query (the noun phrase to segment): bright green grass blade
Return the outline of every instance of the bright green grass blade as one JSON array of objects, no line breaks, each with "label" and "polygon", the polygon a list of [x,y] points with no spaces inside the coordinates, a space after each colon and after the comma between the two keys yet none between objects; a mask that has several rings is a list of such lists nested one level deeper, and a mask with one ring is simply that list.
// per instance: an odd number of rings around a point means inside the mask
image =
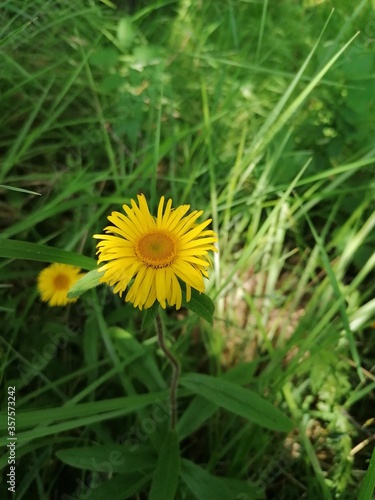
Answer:
[{"label": "bright green grass blade", "polygon": [[[213,149],[212,140],[213,133],[211,123],[210,111],[209,106],[209,102],[205,80],[203,79],[201,83],[202,101],[205,131],[205,139],[208,155],[208,162],[210,182],[210,195],[211,203],[212,223],[213,229],[216,234],[219,234],[219,227],[217,205],[217,187],[216,172],[215,168],[216,160]],[[214,263],[215,281],[216,288],[220,289],[220,260],[217,252],[215,252],[213,256]],[[215,244],[219,247],[219,241]]]},{"label": "bright green grass blade", "polygon": [[332,268],[327,252],[319,235],[306,211],[304,214],[315,240],[320,250],[321,257],[330,282],[338,303],[338,307],[349,344],[354,363],[355,363],[358,375],[360,380],[364,380],[364,375],[361,368],[360,358],[356,347],[353,333],[350,327],[350,324],[345,305],[345,298],[341,292],[338,284],[336,276]]},{"label": "bright green grass blade", "polygon": [[369,500],[373,499],[373,494],[375,486],[375,449],[374,447],[372,454],[369,466],[365,476],[361,485],[360,491],[359,493],[358,500]]},{"label": "bright green grass blade", "polygon": [[218,406],[247,419],[259,425],[276,431],[289,432],[293,427],[293,422],[269,402],[254,392],[227,381],[207,375],[197,374],[189,374],[181,377],[181,385],[204,397]]},{"label": "bright green grass blade", "polygon": [[[253,160],[256,156],[262,154],[265,148],[302,105],[309,95],[322,79],[325,74],[327,73],[337,60],[345,51],[359,34],[357,33],[344,45],[316,75],[306,86],[300,94],[284,109],[291,94],[301,77],[303,72],[315,51],[318,45],[320,38],[312,50],[301,69],[296,75],[289,87],[254,139],[249,148],[252,157],[248,159],[248,162]],[[246,169],[237,186],[237,190],[241,187],[248,177],[248,171]]]},{"label": "bright green grass blade", "polygon": [[[343,270],[347,268],[349,264],[352,260],[354,254],[364,245],[367,238],[374,232],[375,224],[375,212],[373,212],[358,231],[354,236],[354,234],[343,250],[340,260],[339,265],[339,270]],[[361,215],[367,207],[367,203],[365,203],[364,208],[360,207],[361,211]]]},{"label": "bright green grass blade", "polygon": [[372,300],[363,305],[359,309],[355,310],[350,319],[350,327],[352,331],[357,331],[368,321],[369,321],[375,317],[375,299]]},{"label": "bright green grass blade", "polygon": [[375,381],[374,381],[361,389],[354,389],[351,393],[346,401],[343,406],[348,411],[350,407],[358,401],[365,398],[368,395],[372,394],[375,389]]},{"label": "bright green grass blade", "polygon": [[174,500],[177,491],[180,463],[179,439],[176,431],[170,430],[167,434],[161,448],[159,456],[152,480],[151,489],[149,495],[149,500]]},{"label": "bright green grass blade", "polygon": [[22,193],[35,195],[39,196],[42,194],[33,191],[17,187],[13,186],[5,185],[0,184],[0,188],[9,190]]},{"label": "bright green grass blade", "polygon": [[[32,24],[32,21],[29,21],[25,23],[18,28],[8,33],[5,37],[0,40],[0,47],[6,43],[7,41],[23,31],[29,26]],[[2,35],[1,33],[0,36]]]},{"label": "bright green grass blade", "polygon": [[[84,62],[86,66],[86,71],[91,87],[93,91],[93,96],[97,113],[103,136],[105,148],[115,183],[117,183],[119,175],[117,165],[113,148],[105,123],[105,119],[102,108],[101,101],[97,92],[94,79],[92,75],[91,69],[87,61],[90,54],[86,53],[84,57]],[[83,52],[83,46],[80,47],[82,54]]]},{"label": "bright green grass blade", "polygon": [[0,257],[12,259],[19,259],[30,260],[54,263],[55,262],[67,264],[89,270],[96,268],[96,261],[88,257],[76,253],[39,244],[7,239],[0,239]]},{"label": "bright green grass blade", "polygon": [[262,43],[264,32],[266,21],[266,17],[268,4],[268,0],[265,0],[263,4],[262,14],[259,32],[257,44],[256,55],[256,59],[257,63],[259,61]]},{"label": "bright green grass blade", "polygon": [[[253,255],[259,241],[259,239],[266,238],[271,225],[275,217],[278,213],[282,204],[286,202],[295,188],[298,182],[303,175],[310,164],[310,159],[300,170],[282,195],[278,200],[278,202],[260,227],[257,232],[256,238],[251,239],[248,245],[245,246],[241,256],[228,274],[225,281],[222,283],[222,287],[226,287],[232,281],[234,276],[237,271],[245,266],[249,267],[251,260],[251,256]],[[218,289],[214,297],[218,296],[220,291]]]},{"label": "bright green grass blade", "polygon": [[159,100],[160,104],[158,108],[155,133],[153,157],[153,165],[151,181],[151,195],[150,206],[152,211],[156,210],[157,186],[157,177],[158,167],[160,159],[160,144],[161,132],[162,112],[163,94],[164,90],[163,81],[161,77],[159,77],[160,81],[160,93]]},{"label": "bright green grass blade", "polygon": [[31,136],[32,132],[32,126],[36,117],[40,111],[44,103],[51,88],[53,83],[53,79],[51,79],[48,86],[47,84],[44,89],[35,105],[33,110],[25,121],[21,130],[16,139],[13,143],[7,155],[3,160],[2,167],[0,173],[1,174],[0,179],[3,179],[16,162],[21,150],[25,149],[25,143],[27,139]]}]

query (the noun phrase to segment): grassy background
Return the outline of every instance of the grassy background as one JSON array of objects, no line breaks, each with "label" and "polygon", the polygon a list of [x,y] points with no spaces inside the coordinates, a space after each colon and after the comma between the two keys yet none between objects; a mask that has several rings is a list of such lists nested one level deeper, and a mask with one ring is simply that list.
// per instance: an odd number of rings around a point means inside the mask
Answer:
[{"label": "grassy background", "polygon": [[[154,208],[161,195],[172,196],[175,205],[187,203],[213,218],[213,229],[219,233],[219,254],[206,289],[216,305],[214,327],[185,312],[167,311],[164,318],[172,348],[181,361],[183,373],[197,372],[226,377],[263,395],[295,421],[294,431],[287,434],[264,429],[224,410],[209,413],[206,402],[180,390],[180,451],[185,460],[177,498],[224,498],[222,478],[231,478],[233,498],[344,498],[372,498],[360,490],[373,448],[374,426],[374,225],[375,94],[374,73],[375,4],[371,0],[353,1],[174,1],[144,2],[6,0],[1,9],[1,214],[2,238],[38,243],[95,257],[93,234],[102,231],[108,213],[143,191]],[[167,425],[167,418],[151,419],[154,410],[165,405],[170,369],[156,346],[155,331],[141,332],[142,315],[103,287],[88,293],[69,308],[49,308],[39,300],[34,281],[44,264],[25,259],[1,259],[1,310],[3,316],[0,349],[2,387],[17,386],[17,498],[51,499],[70,498],[147,498],[155,462]],[[118,443],[137,448],[129,455],[134,467],[117,467],[109,458]],[[93,466],[90,450],[85,460],[85,446],[104,445]],[[0,460],[4,489],[8,467],[6,454]],[[134,406],[127,408],[120,398],[134,396]],[[114,407],[99,402],[113,398]],[[108,461],[111,469],[96,465]]]}]

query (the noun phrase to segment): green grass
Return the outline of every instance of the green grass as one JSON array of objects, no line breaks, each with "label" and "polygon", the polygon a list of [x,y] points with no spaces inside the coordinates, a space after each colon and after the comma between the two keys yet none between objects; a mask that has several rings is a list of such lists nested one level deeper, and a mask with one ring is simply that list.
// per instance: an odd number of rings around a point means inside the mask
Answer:
[{"label": "green grass", "polygon": [[[16,386],[16,498],[169,499],[336,498],[370,500],[374,486],[374,292],[375,100],[374,1],[328,1],[175,1],[125,2],[94,1],[56,2],[6,0],[1,11],[0,70],[2,75],[0,156],[1,230],[0,248],[2,333],[0,338],[1,394],[1,491],[7,499],[7,387]],[[143,315],[103,286],[89,291],[68,308],[50,308],[39,301],[35,277],[49,261],[69,262],[92,270],[96,249],[92,235],[102,231],[108,214],[141,192],[146,195],[154,211],[160,196],[172,197],[175,205],[187,203],[211,219],[220,240],[205,291],[216,305],[213,325],[188,310],[163,312],[169,345],[182,364],[177,433],[169,432],[168,385],[172,370],[158,347],[154,326],[142,328]]]}]

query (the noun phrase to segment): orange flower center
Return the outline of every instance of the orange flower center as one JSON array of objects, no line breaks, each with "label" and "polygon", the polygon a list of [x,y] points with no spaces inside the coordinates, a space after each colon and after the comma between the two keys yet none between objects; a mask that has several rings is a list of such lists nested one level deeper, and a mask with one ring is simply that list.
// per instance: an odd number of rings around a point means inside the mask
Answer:
[{"label": "orange flower center", "polygon": [[156,268],[166,267],[172,263],[175,258],[177,247],[175,238],[167,232],[157,231],[159,232],[149,233],[141,237],[135,246],[135,251],[138,258],[147,265]]},{"label": "orange flower center", "polygon": [[54,283],[55,289],[60,290],[65,290],[69,288],[70,279],[65,275],[63,274],[59,274],[54,277]]}]

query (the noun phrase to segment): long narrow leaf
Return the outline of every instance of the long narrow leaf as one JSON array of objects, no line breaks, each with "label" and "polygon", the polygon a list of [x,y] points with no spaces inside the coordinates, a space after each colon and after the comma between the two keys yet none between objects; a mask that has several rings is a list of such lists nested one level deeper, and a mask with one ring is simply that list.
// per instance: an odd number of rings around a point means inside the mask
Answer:
[{"label": "long narrow leaf", "polygon": [[179,444],[178,437],[176,431],[169,431],[161,448],[159,457],[154,474],[149,495],[149,500],[174,500],[178,485],[179,469],[180,465]]},{"label": "long narrow leaf", "polygon": [[83,447],[78,447],[58,450],[55,455],[63,462],[73,467],[81,469],[99,472],[103,472],[107,474],[131,472],[149,469],[155,466],[156,458],[155,454],[152,448],[146,446],[121,444],[113,444]]},{"label": "long narrow leaf", "polygon": [[[85,403],[77,404],[73,406],[59,407],[37,410],[31,410],[17,413],[17,429],[19,430],[37,426],[49,425],[52,422],[71,419],[78,419],[95,415],[102,413],[127,408],[129,412],[160,400],[164,401],[168,395],[167,391],[160,391],[150,394],[133,395],[125,397],[117,398]],[[0,429],[8,428],[6,418],[0,418]],[[0,417],[4,417],[2,413]]]},{"label": "long narrow leaf", "polygon": [[203,293],[199,293],[196,289],[192,289],[191,294],[191,298],[189,302],[186,301],[186,292],[183,286],[182,288],[182,302],[183,306],[189,309],[197,314],[211,324],[213,323],[213,315],[215,310],[215,306],[212,300],[208,296]]},{"label": "long narrow leaf", "polygon": [[0,257],[14,259],[19,259],[39,261],[52,263],[56,262],[61,263],[68,264],[79,267],[83,269],[91,270],[95,268],[97,264],[95,260],[91,258],[73,252],[34,243],[20,241],[8,239],[0,239]]},{"label": "long narrow leaf", "polygon": [[76,298],[80,296],[87,291],[94,288],[100,284],[100,280],[104,273],[97,271],[99,270],[95,269],[86,274],[71,287],[68,293],[68,298],[72,298],[72,299]]},{"label": "long narrow leaf", "polygon": [[369,466],[361,486],[358,498],[358,500],[369,500],[373,499],[373,494],[375,486],[375,449],[374,447],[372,454]]},{"label": "long narrow leaf", "polygon": [[264,427],[274,430],[288,432],[293,428],[293,422],[269,402],[254,392],[227,381],[206,375],[198,374],[190,374],[182,377],[181,384],[208,400],[225,409]]}]

